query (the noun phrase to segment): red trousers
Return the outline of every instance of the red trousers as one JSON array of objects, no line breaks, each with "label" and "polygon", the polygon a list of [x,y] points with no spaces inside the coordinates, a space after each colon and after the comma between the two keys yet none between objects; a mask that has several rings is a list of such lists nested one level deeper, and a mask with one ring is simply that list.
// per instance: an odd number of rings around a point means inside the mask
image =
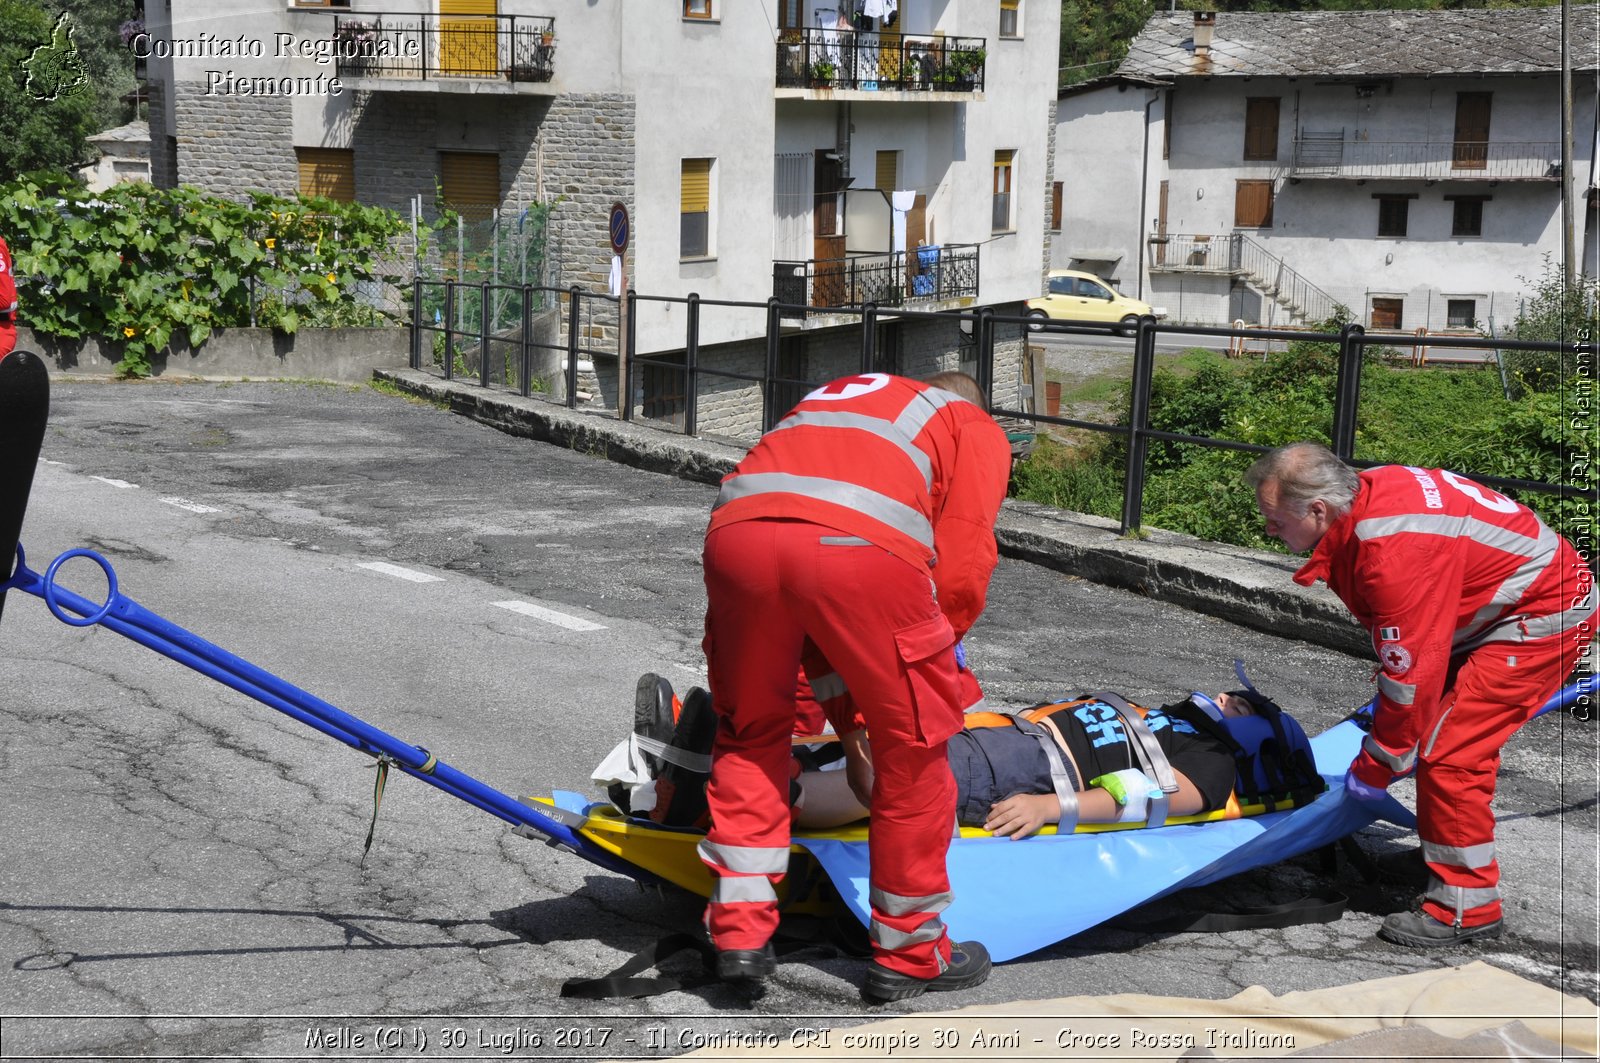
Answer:
[{"label": "red trousers", "polygon": [[1416,778],[1418,830],[1430,877],[1422,908],[1439,921],[1469,927],[1499,920],[1502,914],[1491,805],[1504,743],[1563,685],[1590,639],[1590,631],[1572,631],[1531,642],[1487,644],[1470,653],[1456,671],[1435,719],[1425,727],[1420,745]]},{"label": "red trousers", "polygon": [[789,837],[789,762],[796,715],[796,675],[802,665],[812,680],[836,671],[867,724],[875,773],[871,804],[871,934],[877,963],[917,977],[935,977],[948,963],[949,945],[939,913],[950,901],[945,856],[955,821],[955,791],[944,744],[962,725],[953,631],[937,606],[929,573],[857,538],[809,522],[762,519],[730,524],[708,533],[703,560],[708,602],[704,647],[719,720],[707,793],[712,825],[700,852],[715,878],[705,923],[718,950],[761,948],[778,925],[775,886],[787,868]]},{"label": "red trousers", "polygon": [[0,323],[0,360],[2,360],[15,349],[18,339],[17,328],[13,322]]}]

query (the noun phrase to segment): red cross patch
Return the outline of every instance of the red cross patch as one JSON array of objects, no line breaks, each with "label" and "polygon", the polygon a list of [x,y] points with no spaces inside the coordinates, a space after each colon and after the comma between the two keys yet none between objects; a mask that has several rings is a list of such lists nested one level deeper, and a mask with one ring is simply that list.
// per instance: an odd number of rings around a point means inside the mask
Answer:
[{"label": "red cross patch", "polygon": [[1402,675],[1411,669],[1413,662],[1412,654],[1402,645],[1396,642],[1391,642],[1380,645],[1378,655],[1385,671],[1397,675]]},{"label": "red cross patch", "polygon": [[889,383],[890,377],[885,374],[873,373],[841,378],[819,388],[806,395],[804,401],[849,399],[881,389]]}]

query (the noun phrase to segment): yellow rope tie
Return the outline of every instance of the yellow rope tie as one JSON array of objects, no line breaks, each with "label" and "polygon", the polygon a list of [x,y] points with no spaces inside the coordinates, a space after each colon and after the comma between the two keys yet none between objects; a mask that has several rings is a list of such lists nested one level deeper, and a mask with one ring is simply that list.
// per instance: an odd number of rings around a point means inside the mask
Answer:
[{"label": "yellow rope tie", "polygon": [[379,755],[376,759],[377,772],[374,785],[373,799],[374,807],[359,866],[364,867],[366,858],[372,844],[379,812],[389,770],[392,761],[386,755]]}]

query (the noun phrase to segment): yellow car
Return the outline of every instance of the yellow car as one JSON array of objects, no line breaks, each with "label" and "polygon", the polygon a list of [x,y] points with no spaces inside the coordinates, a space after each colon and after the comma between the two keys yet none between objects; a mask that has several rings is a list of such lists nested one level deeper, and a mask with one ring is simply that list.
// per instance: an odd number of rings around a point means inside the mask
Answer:
[{"label": "yellow car", "polygon": [[1074,270],[1051,270],[1048,276],[1048,294],[1026,302],[1030,330],[1038,331],[1050,320],[1107,324],[1115,334],[1133,335],[1140,316],[1151,315],[1160,318],[1165,316],[1165,310],[1153,308],[1147,303],[1121,295],[1107,282],[1093,274]]}]

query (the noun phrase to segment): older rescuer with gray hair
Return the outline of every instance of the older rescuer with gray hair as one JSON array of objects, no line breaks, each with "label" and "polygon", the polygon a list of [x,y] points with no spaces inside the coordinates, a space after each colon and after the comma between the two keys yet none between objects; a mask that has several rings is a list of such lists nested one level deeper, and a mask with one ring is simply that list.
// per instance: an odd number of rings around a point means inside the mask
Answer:
[{"label": "older rescuer with gray hair", "polygon": [[1359,799],[1376,799],[1393,780],[1416,770],[1418,833],[1430,880],[1416,908],[1386,916],[1378,936],[1411,947],[1447,946],[1500,935],[1503,923],[1491,804],[1503,745],[1562,686],[1593,637],[1593,575],[1578,551],[1524,506],[1459,475],[1442,469],[1384,466],[1357,472],[1320,444],[1301,442],[1278,448],[1258,459],[1247,472],[1269,535],[1311,557],[1293,578],[1304,586],[1322,579],[1369,631],[1379,662],[1377,704],[1372,729],[1346,775],[1345,786]]}]

